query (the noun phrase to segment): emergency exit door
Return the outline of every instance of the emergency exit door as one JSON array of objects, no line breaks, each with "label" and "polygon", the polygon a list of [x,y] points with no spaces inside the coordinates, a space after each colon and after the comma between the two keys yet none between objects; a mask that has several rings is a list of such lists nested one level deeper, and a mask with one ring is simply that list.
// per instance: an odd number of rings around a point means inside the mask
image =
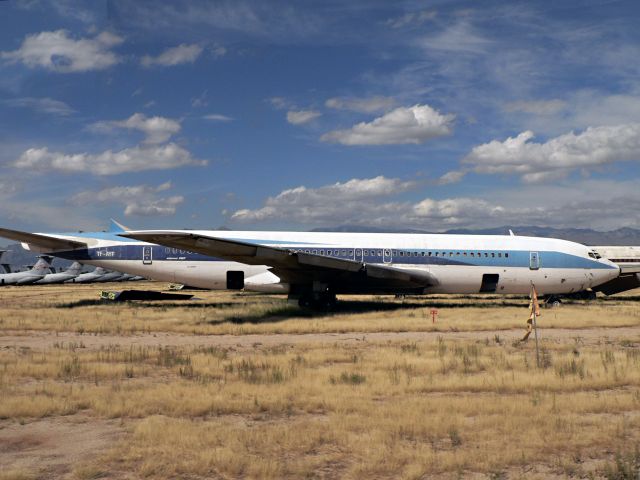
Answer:
[{"label": "emergency exit door", "polygon": [[535,270],[539,269],[540,265],[540,261],[539,254],[538,252],[530,252],[530,268],[531,270]]},{"label": "emergency exit door", "polygon": [[143,246],[143,250],[142,255],[143,264],[147,265],[152,264],[152,247],[150,246]]}]

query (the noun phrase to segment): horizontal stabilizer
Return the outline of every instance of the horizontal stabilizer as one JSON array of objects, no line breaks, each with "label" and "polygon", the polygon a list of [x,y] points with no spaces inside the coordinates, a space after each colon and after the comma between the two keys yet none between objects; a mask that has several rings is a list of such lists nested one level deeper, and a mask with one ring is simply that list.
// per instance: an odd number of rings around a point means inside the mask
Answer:
[{"label": "horizontal stabilizer", "polygon": [[20,242],[34,245],[48,251],[65,250],[70,250],[80,248],[87,248],[87,243],[61,238],[44,234],[26,232],[0,228],[0,237],[6,238]]}]

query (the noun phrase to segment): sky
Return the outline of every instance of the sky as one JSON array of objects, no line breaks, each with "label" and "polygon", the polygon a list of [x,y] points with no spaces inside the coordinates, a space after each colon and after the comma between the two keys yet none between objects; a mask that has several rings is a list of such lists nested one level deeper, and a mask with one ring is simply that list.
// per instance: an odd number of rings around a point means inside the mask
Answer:
[{"label": "sky", "polygon": [[135,1],[0,0],[0,227],[39,231],[103,230],[111,217],[132,228],[264,229],[301,230],[346,225],[431,231],[516,225],[609,229],[640,226],[640,3],[634,0],[532,1],[246,1]]}]

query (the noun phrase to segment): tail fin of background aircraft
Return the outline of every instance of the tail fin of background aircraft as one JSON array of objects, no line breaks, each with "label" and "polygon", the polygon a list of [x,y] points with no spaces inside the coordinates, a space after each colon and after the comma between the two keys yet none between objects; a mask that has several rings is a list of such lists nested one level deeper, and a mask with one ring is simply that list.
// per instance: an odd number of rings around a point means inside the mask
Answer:
[{"label": "tail fin of background aircraft", "polygon": [[41,255],[36,263],[31,270],[36,273],[42,274],[46,274],[50,272],[51,266],[51,261],[52,257],[44,255]]},{"label": "tail fin of background aircraft", "polygon": [[[1,270],[0,268],[0,273],[11,273],[11,268],[9,264],[3,264],[5,263],[1,264],[0,263]],[[2,258],[3,254],[7,252],[7,250],[0,250],[0,259]]]},{"label": "tail fin of background aircraft", "polygon": [[83,266],[82,264],[78,262],[74,262],[65,272],[65,273],[73,275],[79,275]]}]

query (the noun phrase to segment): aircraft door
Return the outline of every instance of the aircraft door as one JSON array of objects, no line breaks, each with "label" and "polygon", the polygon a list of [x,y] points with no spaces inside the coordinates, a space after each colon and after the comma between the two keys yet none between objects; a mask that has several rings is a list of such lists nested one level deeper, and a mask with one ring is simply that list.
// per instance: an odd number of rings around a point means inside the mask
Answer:
[{"label": "aircraft door", "polygon": [[392,250],[390,249],[384,249],[383,252],[383,262],[386,263],[391,263],[392,261]]},{"label": "aircraft door", "polygon": [[148,265],[152,264],[152,247],[150,246],[143,246],[142,256],[143,264]]},{"label": "aircraft door", "polygon": [[533,270],[538,270],[540,267],[540,262],[539,253],[537,252],[530,252],[530,269]]}]

